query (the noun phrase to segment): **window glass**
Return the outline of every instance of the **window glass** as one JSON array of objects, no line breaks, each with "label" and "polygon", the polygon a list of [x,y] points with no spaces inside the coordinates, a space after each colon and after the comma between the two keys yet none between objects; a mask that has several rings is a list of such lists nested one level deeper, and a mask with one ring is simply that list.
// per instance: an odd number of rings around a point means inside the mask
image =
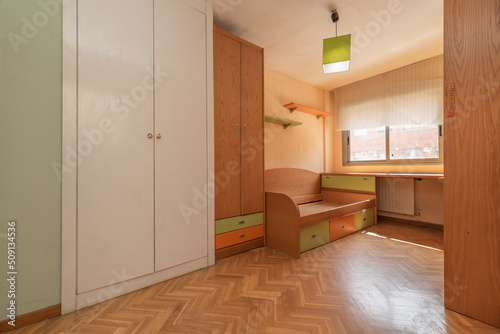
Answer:
[{"label": "window glass", "polygon": [[354,162],[359,161],[382,161],[386,160],[386,142],[385,127],[372,129],[358,130],[350,131],[350,161]]},{"label": "window glass", "polygon": [[438,124],[433,126],[400,126],[390,127],[389,134],[390,160],[413,159],[435,159],[439,158],[439,128]]},{"label": "window glass", "polygon": [[[371,129],[366,129],[347,131],[343,131],[346,138],[343,148],[347,163],[366,162],[404,162],[404,160],[419,160],[431,162],[441,161],[440,153],[441,137],[440,125],[434,125],[432,126],[389,126]],[[388,147],[390,152],[385,152]]]}]

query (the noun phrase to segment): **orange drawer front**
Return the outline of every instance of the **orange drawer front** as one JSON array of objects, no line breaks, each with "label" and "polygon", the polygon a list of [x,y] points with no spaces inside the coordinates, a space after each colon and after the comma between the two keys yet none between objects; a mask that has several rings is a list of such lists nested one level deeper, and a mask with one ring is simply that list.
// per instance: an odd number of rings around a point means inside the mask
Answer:
[{"label": "orange drawer front", "polygon": [[335,219],[330,221],[330,242],[339,239],[355,232],[355,214],[350,215]]},{"label": "orange drawer front", "polygon": [[219,249],[238,244],[244,242],[259,238],[264,236],[264,225],[259,225],[257,226],[251,227],[239,230],[221,234],[216,235],[215,242],[216,249]]}]

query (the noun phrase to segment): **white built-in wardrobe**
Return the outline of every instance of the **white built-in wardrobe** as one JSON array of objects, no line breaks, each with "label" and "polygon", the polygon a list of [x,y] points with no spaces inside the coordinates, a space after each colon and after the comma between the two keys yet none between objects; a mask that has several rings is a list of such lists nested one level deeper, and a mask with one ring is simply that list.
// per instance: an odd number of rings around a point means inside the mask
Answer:
[{"label": "white built-in wardrobe", "polygon": [[[63,152],[63,243],[62,298],[63,314],[209,265],[213,263],[213,202],[208,193],[211,186],[209,175],[213,161],[212,86],[212,7],[203,0],[73,0],[64,5],[64,145],[69,148]],[[70,165],[71,154],[76,155],[77,163]]]}]

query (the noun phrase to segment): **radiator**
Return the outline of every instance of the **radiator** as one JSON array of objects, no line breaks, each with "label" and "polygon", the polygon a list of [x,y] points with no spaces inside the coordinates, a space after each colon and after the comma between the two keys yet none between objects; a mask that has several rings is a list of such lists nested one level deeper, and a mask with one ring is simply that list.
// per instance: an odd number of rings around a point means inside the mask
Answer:
[{"label": "radiator", "polygon": [[414,184],[414,178],[376,178],[377,186],[377,209],[384,212],[408,215],[415,215]]}]

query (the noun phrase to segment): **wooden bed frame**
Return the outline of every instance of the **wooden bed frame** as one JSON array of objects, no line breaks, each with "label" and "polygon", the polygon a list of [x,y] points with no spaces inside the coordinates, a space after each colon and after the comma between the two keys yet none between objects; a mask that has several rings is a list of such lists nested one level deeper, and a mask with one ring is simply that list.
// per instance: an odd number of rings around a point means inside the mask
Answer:
[{"label": "wooden bed frame", "polygon": [[[375,193],[333,190],[321,188],[321,179],[319,174],[308,170],[289,168],[265,170],[266,218],[266,238],[268,246],[297,258],[300,258],[300,229],[306,227],[352,214],[370,208],[376,208],[376,197]],[[373,221],[376,223],[376,213]]]}]

